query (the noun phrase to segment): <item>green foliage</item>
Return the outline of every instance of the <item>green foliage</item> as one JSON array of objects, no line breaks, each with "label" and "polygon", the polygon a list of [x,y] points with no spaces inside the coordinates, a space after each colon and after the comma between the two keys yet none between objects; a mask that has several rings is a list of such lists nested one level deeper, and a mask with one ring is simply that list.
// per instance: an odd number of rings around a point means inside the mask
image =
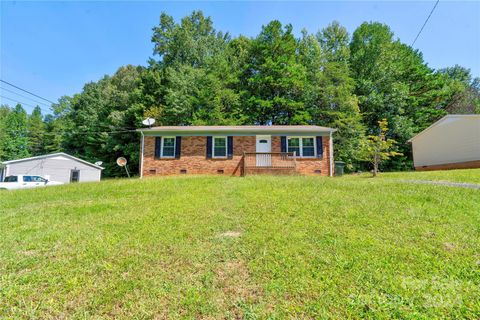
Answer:
[{"label": "green foliage", "polygon": [[282,26],[279,21],[273,21],[262,27],[262,31],[253,41],[250,54],[244,71],[246,98],[246,110],[249,116],[249,122],[257,124],[305,124],[310,120],[310,116],[305,109],[305,104],[302,100],[306,76],[306,70],[297,60],[297,42],[294,37],[291,25]]},{"label": "green foliage", "polygon": [[36,106],[33,111],[28,117],[27,125],[28,127],[28,146],[29,152],[32,156],[36,156],[44,154],[44,142],[46,130],[46,123],[45,123],[39,106]]},{"label": "green foliage", "polygon": [[1,144],[2,149],[0,153],[2,160],[7,160],[27,157],[30,155],[29,150],[27,119],[27,114],[21,105],[17,104],[13,109],[2,107],[0,114],[0,121],[2,122],[1,129],[3,138]]},{"label": "green foliage", "polygon": [[392,150],[393,147],[396,142],[395,140],[387,138],[388,127],[388,123],[386,119],[381,119],[383,120],[378,121],[379,129],[378,135],[369,135],[363,146],[362,151],[363,156],[365,161],[370,162],[373,166],[373,177],[377,176],[379,166],[381,162],[389,159],[392,157],[401,155],[403,154]]},{"label": "green foliage", "polygon": [[379,120],[386,119],[390,125],[386,138],[397,141],[392,150],[404,155],[386,159],[382,164],[382,170],[409,170],[412,166],[409,139],[447,113],[480,113],[480,79],[472,77],[469,69],[457,66],[434,71],[424,62],[421,52],[401,43],[387,25],[376,22],[365,22],[354,31],[351,38],[346,29],[335,21],[313,35],[304,29],[299,38],[295,37],[292,25],[284,25],[275,20],[263,26],[257,37],[231,36],[215,29],[212,20],[200,11],[195,11],[177,22],[165,12],[161,14],[159,24],[153,28],[152,41],[155,50],[146,67],[126,66],[120,67],[115,74],[105,76],[98,81],[86,84],[81,92],[70,97],[63,97],[51,107],[54,113],[43,118],[38,108],[25,120],[25,114],[7,107],[0,108],[0,159],[10,159],[25,155],[64,151],[91,161],[104,161],[104,176],[121,176],[125,174],[115,165],[115,159],[120,156],[127,157],[132,171],[137,172],[139,156],[139,135],[133,131],[142,126],[141,120],[147,117],[156,118],[156,125],[197,125],[308,124],[332,127],[338,129],[333,136],[334,140],[335,159],[346,162],[348,171],[362,170],[366,168],[361,151],[367,135],[376,135]]},{"label": "green foliage", "polygon": [[480,78],[474,78],[473,80],[469,69],[464,68],[456,64],[454,67],[446,68],[438,70],[439,74],[444,75],[447,86],[446,90],[450,97],[448,105],[444,108],[450,113],[455,114],[465,114],[480,113]]},{"label": "green foliage", "polygon": [[[355,93],[358,97],[360,109],[363,116],[363,121],[370,133],[375,130],[377,122],[382,119],[387,119],[392,126],[388,136],[398,141],[397,149],[408,156],[411,152],[408,139],[425,128],[448,112],[448,108],[453,98],[460,89],[449,84],[447,77],[430,69],[424,61],[421,53],[395,39],[393,34],[388,26],[378,23],[364,23],[354,32],[350,47],[351,52],[350,65],[355,83]],[[399,169],[410,166],[410,160],[404,159],[403,165],[392,161],[386,163],[386,169]]]}]

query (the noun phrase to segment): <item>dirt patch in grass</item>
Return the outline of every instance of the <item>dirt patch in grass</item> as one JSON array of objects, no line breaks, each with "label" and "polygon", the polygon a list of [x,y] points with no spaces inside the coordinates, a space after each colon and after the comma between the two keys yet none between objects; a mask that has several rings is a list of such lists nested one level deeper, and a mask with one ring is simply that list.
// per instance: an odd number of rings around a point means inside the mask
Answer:
[{"label": "dirt patch in grass", "polygon": [[457,246],[453,243],[445,242],[443,245],[444,250],[445,250],[449,252],[453,251],[457,249]]},{"label": "dirt patch in grass", "polygon": [[21,255],[28,256],[33,256],[37,255],[37,251],[35,250],[21,250],[17,252]]},{"label": "dirt patch in grass", "polygon": [[235,238],[240,237],[242,233],[237,231],[229,231],[219,234],[220,237],[228,237]]},{"label": "dirt patch in grass", "polygon": [[254,283],[250,276],[250,273],[247,266],[244,261],[238,260],[224,262],[218,267],[215,273],[216,277],[216,286],[220,289],[223,294],[218,301],[230,311],[232,316],[236,319],[244,319],[244,313],[241,306],[245,304],[254,304],[258,302],[262,295],[262,291],[259,285]]}]

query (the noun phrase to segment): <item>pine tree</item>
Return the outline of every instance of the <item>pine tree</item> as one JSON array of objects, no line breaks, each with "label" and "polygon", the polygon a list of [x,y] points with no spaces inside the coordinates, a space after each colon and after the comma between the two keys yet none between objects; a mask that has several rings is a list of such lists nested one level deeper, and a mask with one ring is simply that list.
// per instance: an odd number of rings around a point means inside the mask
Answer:
[{"label": "pine tree", "polygon": [[279,21],[273,21],[262,27],[261,33],[254,39],[246,68],[246,87],[247,95],[246,102],[247,108],[246,112],[249,116],[251,123],[262,124],[307,124],[310,118],[305,109],[305,105],[302,98],[304,90],[306,71],[304,66],[297,61],[297,42],[293,34],[292,25],[283,26]]},{"label": "pine tree", "polygon": [[34,108],[32,113],[28,118],[28,145],[29,153],[33,156],[35,156],[43,154],[45,150],[44,139],[45,138],[46,126],[44,122],[40,107],[38,106]]}]

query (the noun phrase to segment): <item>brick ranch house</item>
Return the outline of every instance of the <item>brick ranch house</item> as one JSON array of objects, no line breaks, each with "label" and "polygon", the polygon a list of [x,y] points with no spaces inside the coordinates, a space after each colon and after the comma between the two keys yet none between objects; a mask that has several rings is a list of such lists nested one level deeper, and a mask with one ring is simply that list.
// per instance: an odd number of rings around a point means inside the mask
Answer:
[{"label": "brick ranch house", "polygon": [[333,176],[333,152],[332,135],[336,130],[331,128],[316,126],[161,126],[149,128],[138,129],[141,135],[140,176],[191,174],[220,174],[241,176],[255,173],[316,175]]}]

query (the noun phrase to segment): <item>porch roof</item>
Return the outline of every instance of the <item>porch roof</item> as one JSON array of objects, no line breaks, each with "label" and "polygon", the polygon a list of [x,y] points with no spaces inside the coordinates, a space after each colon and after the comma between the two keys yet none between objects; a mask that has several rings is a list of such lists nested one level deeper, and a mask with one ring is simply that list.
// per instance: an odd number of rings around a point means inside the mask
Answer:
[{"label": "porch roof", "polygon": [[203,135],[212,134],[217,135],[221,134],[242,135],[284,135],[284,134],[295,135],[309,134],[316,135],[326,135],[337,130],[335,129],[326,127],[309,125],[275,125],[269,126],[253,125],[246,125],[244,126],[162,126],[147,128],[137,129],[137,131],[142,132],[147,135],[169,134],[182,135]]}]

